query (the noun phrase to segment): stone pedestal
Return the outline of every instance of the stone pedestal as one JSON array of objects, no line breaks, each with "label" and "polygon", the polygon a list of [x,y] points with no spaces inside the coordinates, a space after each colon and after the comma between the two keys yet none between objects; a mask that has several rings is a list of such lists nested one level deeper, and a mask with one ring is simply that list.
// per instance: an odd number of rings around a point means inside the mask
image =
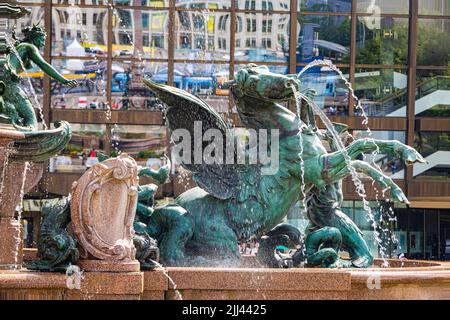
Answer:
[{"label": "stone pedestal", "polygon": [[20,249],[21,245],[20,245],[19,241],[21,241],[21,226],[18,220],[14,218],[0,218],[0,270],[20,269],[21,263],[21,254],[19,254]]},{"label": "stone pedestal", "polygon": [[137,166],[136,162],[124,153],[118,157],[109,159],[92,167],[73,185],[71,205],[71,224],[70,228],[76,236],[79,244],[80,257],[79,266],[85,271],[110,272],[132,272],[139,271],[140,267],[139,262],[135,259],[136,251],[133,242],[134,231],[133,226],[137,203],[137,191],[138,183]]},{"label": "stone pedestal", "polygon": [[13,163],[9,163],[7,156],[9,147],[14,140],[24,138],[23,134],[8,126],[2,126],[0,129],[0,269],[14,269],[18,268],[20,264],[19,259],[19,253],[21,237],[20,227],[20,223],[15,216],[15,209],[20,199],[21,184],[23,180],[24,164]]},{"label": "stone pedestal", "polygon": [[[21,196],[25,194],[35,185],[36,185],[42,176],[43,170],[43,165],[29,165],[24,162],[14,162],[8,159],[9,148],[14,141],[20,139],[24,139],[24,134],[9,126],[0,126],[0,269],[20,269],[22,261],[22,250],[21,223],[16,216],[16,208],[21,200]],[[26,173],[26,179],[23,178]]]}]

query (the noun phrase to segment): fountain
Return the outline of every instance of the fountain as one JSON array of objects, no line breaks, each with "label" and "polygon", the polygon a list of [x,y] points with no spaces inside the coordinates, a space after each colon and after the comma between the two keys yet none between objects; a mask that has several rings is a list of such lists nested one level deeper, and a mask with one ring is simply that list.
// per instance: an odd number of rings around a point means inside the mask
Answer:
[{"label": "fountain", "polygon": [[[38,131],[35,112],[30,101],[20,87],[21,73],[26,70],[23,61],[25,55],[34,62],[41,62],[40,66],[48,72],[53,71],[54,75],[66,80],[42,59],[37,49],[33,51],[34,45],[24,41],[13,44],[9,34],[9,20],[18,18],[29,13],[26,9],[17,6],[12,1],[0,4],[0,137],[0,197],[0,269],[21,269],[21,229],[20,212],[16,217],[16,206],[21,202],[23,195],[38,183],[43,171],[43,162],[56,154],[64,148],[70,139],[72,130],[67,122],[56,123],[53,130]],[[37,27],[27,29],[29,36],[32,32],[36,37],[32,40],[43,46],[42,37],[36,34],[41,30]],[[26,65],[30,65],[28,59]]]},{"label": "fountain", "polygon": [[[401,189],[377,168],[355,158],[366,152],[386,152],[410,164],[425,161],[417,151],[397,141],[362,139],[346,144],[341,138],[346,132],[347,126],[330,122],[314,101],[314,92],[303,87],[297,75],[281,75],[270,72],[267,67],[250,64],[240,69],[234,80],[227,83],[243,123],[258,146],[240,149],[234,131],[208,104],[188,92],[147,80],[142,81],[167,106],[166,115],[174,144],[171,160],[159,170],[141,167],[126,154],[103,160],[90,168],[72,187],[71,195],[43,208],[37,259],[27,264],[28,271],[22,268],[20,213],[22,197],[39,181],[43,171],[43,162],[63,149],[72,135],[67,122],[55,123],[55,129],[39,131],[33,104],[20,87],[21,75],[33,61],[46,73],[63,84],[74,87],[77,83],[66,79],[42,59],[38,51],[46,34],[37,25],[24,29],[25,40],[12,39],[8,33],[8,21],[28,13],[11,1],[0,5],[0,139],[0,268],[9,270],[0,272],[0,298],[107,299],[300,299],[436,298],[446,297],[450,264],[402,260],[374,259],[359,229],[342,211],[342,179],[351,177],[364,201],[364,188],[358,173],[369,177],[396,201],[409,203]],[[158,187],[167,181],[172,162],[191,171],[198,186],[185,192],[171,203],[160,207],[155,205],[154,196]],[[310,223],[304,232],[283,222],[289,210],[299,201]],[[258,238],[261,245],[257,259],[240,256],[237,242]],[[278,102],[296,101],[297,113],[292,112]],[[282,257],[275,250],[280,244],[294,250]],[[156,184],[139,185],[140,176],[150,176]],[[315,118],[316,114],[326,126],[326,132],[319,131]],[[324,141],[328,141],[332,151],[325,150]]]},{"label": "fountain", "polygon": [[[199,144],[199,138],[186,144],[183,154],[173,154],[171,159],[192,171],[199,187],[189,190],[169,205],[155,207],[153,198],[157,185],[138,186],[137,176],[149,176],[160,185],[166,181],[171,163],[156,171],[149,168],[141,168],[125,154],[102,161],[87,171],[73,187],[72,196],[45,210],[39,242],[39,259],[28,265],[35,272],[25,271],[14,274],[0,273],[0,296],[7,298],[29,298],[31,294],[52,299],[301,299],[433,298],[444,297],[450,266],[431,262],[390,261],[390,268],[377,269],[383,262],[372,258],[358,229],[339,209],[342,193],[339,183],[354,170],[369,176],[389,191],[396,201],[407,201],[400,189],[388,178],[365,162],[353,160],[357,155],[375,148],[393,153],[409,164],[423,159],[414,149],[395,141],[371,140],[357,140],[345,147],[339,140],[346,127],[335,123],[325,135],[316,128],[312,112],[320,113],[312,100],[314,93],[303,89],[296,77],[273,74],[266,67],[247,65],[229,85],[244,124],[250,128],[279,129],[279,142],[270,138],[269,148],[279,146],[279,168],[273,174],[262,174],[267,164],[240,164],[237,149],[230,153],[210,152],[210,156],[220,155],[217,163],[196,162],[190,149],[211,150],[221,146],[207,139]],[[172,134],[195,132],[203,137],[209,132],[228,137],[227,148],[235,138],[219,115],[200,99],[184,91],[145,80],[146,85],[169,106],[167,116]],[[293,226],[281,223],[289,208],[299,200],[304,201],[311,223],[305,235]],[[257,261],[237,254],[237,239],[247,239],[256,235],[261,237],[261,253]],[[290,258],[292,264],[277,265],[274,248],[281,244],[299,249]],[[299,113],[295,114],[275,102],[297,99]],[[326,152],[321,140],[330,140],[331,153]],[[351,259],[342,259],[340,253],[347,250]],[[417,283],[427,289],[418,296]],[[280,266],[295,266],[288,269],[276,269]],[[158,262],[159,254],[164,267]]]}]

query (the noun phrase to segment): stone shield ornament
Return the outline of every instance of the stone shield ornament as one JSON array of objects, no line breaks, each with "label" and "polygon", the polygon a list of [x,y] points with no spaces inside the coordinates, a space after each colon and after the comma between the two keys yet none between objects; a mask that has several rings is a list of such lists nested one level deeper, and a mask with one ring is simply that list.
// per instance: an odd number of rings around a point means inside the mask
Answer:
[{"label": "stone shield ornament", "polygon": [[135,260],[136,250],[133,243],[134,232],[133,227],[138,196],[137,190],[138,182],[137,163],[125,153],[116,158],[112,158],[96,164],[91,168],[73,185],[72,190],[71,218],[72,222],[71,229],[76,236],[80,247],[80,265],[84,270],[101,271],[139,271],[139,263]]}]

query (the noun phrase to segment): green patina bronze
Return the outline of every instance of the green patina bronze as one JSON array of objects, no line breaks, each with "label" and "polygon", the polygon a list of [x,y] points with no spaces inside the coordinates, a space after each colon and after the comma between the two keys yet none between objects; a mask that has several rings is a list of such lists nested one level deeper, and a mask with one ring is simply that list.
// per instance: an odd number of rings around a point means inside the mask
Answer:
[{"label": "green patina bronze", "polygon": [[[44,73],[63,84],[72,87],[77,85],[76,80],[68,80],[62,75],[52,66],[44,60],[39,51],[45,44],[46,33],[41,27],[37,26],[27,27],[22,30],[24,38],[20,40],[2,38],[0,42],[5,44],[0,52],[4,56],[0,58],[0,77],[2,101],[0,105],[1,122],[14,125],[18,129],[24,131],[33,131],[37,129],[37,119],[31,101],[21,87],[22,78],[20,74],[32,68],[32,63],[41,68]],[[5,34],[0,37],[5,37]]]},{"label": "green patina bronze", "polygon": [[[361,139],[348,144],[345,151],[338,150],[332,136],[317,129],[311,108],[306,101],[302,101],[300,117],[278,103],[295,100],[291,85],[301,86],[295,76],[273,74],[265,67],[249,65],[241,69],[229,86],[242,122],[249,129],[278,129],[280,133],[278,150],[279,156],[279,170],[273,175],[262,175],[263,164],[211,164],[190,162],[181,164],[192,172],[193,178],[199,186],[183,193],[171,204],[155,208],[154,197],[158,186],[153,184],[139,187],[139,194],[135,224],[137,257],[144,269],[153,269],[159,253],[162,262],[167,265],[187,265],[209,263],[210,259],[239,260],[238,242],[257,237],[261,244],[258,258],[262,263],[272,267],[283,266],[275,256],[276,248],[281,245],[299,250],[291,257],[294,266],[304,265],[314,267],[369,267],[373,259],[359,229],[340,209],[342,201],[342,180],[351,174],[350,165],[357,171],[370,177],[383,187],[390,189],[393,200],[407,202],[405,195],[391,179],[365,162],[355,159],[361,154],[378,149],[383,152],[399,157],[407,164],[425,161],[415,150],[397,141],[389,141]],[[233,137],[233,131],[213,109],[200,99],[182,90],[145,80],[148,86],[168,107],[166,114],[171,132],[182,129],[194,136],[194,123],[201,120],[203,133],[212,128]],[[76,258],[75,254],[67,255],[69,248],[73,248],[73,241],[65,239],[68,218],[60,218],[61,213],[67,215],[67,210],[54,209],[51,214],[46,214],[43,225],[49,226],[40,241],[40,255],[43,260],[31,267],[41,270],[64,268]],[[282,223],[290,209],[301,199],[307,204],[305,210],[310,222],[305,235],[292,225]],[[168,177],[170,164],[157,171],[141,167],[139,176],[149,176],[158,184],[164,183]],[[350,261],[340,261],[339,250],[349,251]],[[335,124],[338,133],[346,133],[346,125]],[[323,143],[327,139],[332,151],[328,153]],[[306,96],[312,98],[315,92],[305,89]],[[204,141],[202,147],[206,147],[210,142]],[[52,221],[64,221],[60,225]]]},{"label": "green patina bronze", "polygon": [[[70,197],[66,197],[54,203],[45,206],[42,211],[42,219],[38,241],[38,260],[30,262],[26,267],[31,270],[65,272],[70,265],[74,265],[78,262],[79,254],[76,238],[69,230],[69,225],[71,221],[70,206]],[[138,187],[138,202],[136,210],[136,215],[134,223],[135,234],[133,239],[136,250],[136,259],[140,262],[141,270],[152,270],[158,266],[159,256],[159,252],[156,240],[150,236],[147,230],[147,225],[153,213],[155,204],[154,197],[158,188],[156,184],[149,184]],[[159,185],[165,183],[168,178],[170,170],[170,160],[168,164],[162,167],[158,170],[146,167],[140,168],[138,175],[141,177],[149,177]],[[102,155],[102,159],[107,160],[107,156]]]},{"label": "green patina bronze", "polygon": [[[229,84],[242,123],[249,129],[280,129],[279,154],[279,171],[273,175],[261,175],[262,165],[181,164],[192,172],[194,181],[200,186],[184,192],[170,205],[155,209],[147,226],[147,233],[158,240],[162,263],[170,265],[184,265],[194,263],[201,257],[222,259],[239,258],[238,241],[244,241],[270,233],[264,240],[271,245],[277,245],[277,238],[287,243],[297,242],[305,247],[293,257],[297,265],[304,259],[308,265],[331,267],[340,265],[344,266],[367,267],[373,262],[359,228],[338,209],[342,198],[341,181],[352,173],[346,157],[350,157],[351,165],[359,172],[371,177],[384,188],[389,187],[393,200],[404,202],[408,201],[400,188],[388,177],[365,162],[355,159],[360,155],[377,149],[381,151],[400,158],[407,164],[424,161],[420,154],[413,149],[397,141],[359,139],[353,142],[343,151],[327,152],[322,141],[324,137],[314,124],[312,112],[307,103],[303,102],[300,118],[278,102],[294,101],[293,84],[302,89],[295,75],[288,76],[271,73],[266,66],[248,65],[239,71],[235,80]],[[194,137],[194,121],[201,121],[203,133],[212,128],[221,131],[224,135],[231,130],[215,111],[199,98],[176,88],[145,81],[148,87],[169,107],[166,114],[170,130],[185,129]],[[300,243],[298,233],[291,227],[278,227],[294,204],[301,200],[303,189],[309,199],[307,211],[311,224],[304,244]],[[341,262],[337,257],[341,246],[351,254],[351,263]],[[304,90],[309,95],[313,95],[312,91]],[[305,170],[302,175],[302,162]]]},{"label": "green patina bronze", "polygon": [[38,253],[37,253],[39,260],[33,261],[28,264],[27,268],[33,270],[57,272],[65,272],[67,268],[72,264],[76,264],[79,258],[79,252],[77,246],[77,242],[75,238],[66,228],[70,222],[70,198],[63,198],[56,203],[46,205],[42,210],[42,221],[40,227],[40,231],[37,245]]},{"label": "green patina bronze", "polygon": [[31,102],[21,87],[22,78],[20,74],[31,68],[33,63],[40,67],[45,73],[65,85],[76,86],[78,82],[65,79],[60,73],[44,60],[39,51],[44,46],[46,35],[43,29],[37,26],[23,28],[24,39],[18,40],[8,35],[8,19],[16,19],[31,13],[26,9],[17,5],[15,1],[8,1],[0,4],[0,58],[0,124],[12,125],[18,130],[24,132],[25,138],[14,141],[8,157],[13,161],[23,161],[42,162],[54,156],[64,149],[71,137],[72,133],[70,125],[66,121],[55,122],[55,129],[42,131],[37,130],[38,126],[36,114]]}]

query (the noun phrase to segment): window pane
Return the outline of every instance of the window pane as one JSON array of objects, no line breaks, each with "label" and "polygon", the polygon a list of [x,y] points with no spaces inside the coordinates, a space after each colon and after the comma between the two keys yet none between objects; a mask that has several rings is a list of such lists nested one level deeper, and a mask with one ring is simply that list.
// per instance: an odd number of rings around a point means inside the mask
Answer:
[{"label": "window pane", "polygon": [[126,153],[136,159],[139,165],[153,167],[159,167],[162,163],[161,157],[167,152],[166,145],[166,127],[164,126],[127,125],[113,125],[111,133],[113,150],[116,152],[120,151]]},{"label": "window pane", "polygon": [[416,132],[415,141],[415,148],[424,156],[428,163],[424,164],[415,164],[413,170],[413,176],[418,179],[449,180],[450,178],[450,165],[449,161],[450,157],[450,132],[430,132],[421,131]]},{"label": "window pane", "polygon": [[169,7],[169,1],[167,0],[114,0],[114,4],[116,5],[129,6],[143,6],[157,8]]},{"label": "window pane", "polygon": [[391,13],[394,14],[409,14],[409,1],[403,0],[379,0],[375,1],[371,0],[357,0],[357,12],[362,13],[369,13],[375,15],[382,13],[387,14]]},{"label": "window pane", "polygon": [[175,59],[203,60],[223,60],[228,61],[230,58],[229,54],[230,50],[230,31],[231,13],[212,13],[196,12],[180,11],[175,15],[177,28],[176,33],[176,42]]},{"label": "window pane", "polygon": [[71,123],[72,131],[72,137],[69,143],[63,151],[56,157],[50,160],[49,169],[50,172],[84,172],[85,170],[101,160],[99,159],[100,153],[104,153],[105,147],[107,143],[106,136],[106,125],[102,124],[87,124]]},{"label": "window pane", "polygon": [[351,29],[350,16],[298,16],[298,30],[299,34],[297,52],[297,63],[306,63],[316,58],[325,58],[337,63],[348,63],[350,59],[350,47]]},{"label": "window pane", "polygon": [[423,238],[424,234],[424,209],[409,209],[409,242],[410,248],[409,246],[410,256],[407,258],[416,259],[423,259],[423,246],[424,242]]},{"label": "window pane", "polygon": [[417,45],[417,65],[429,65],[448,66],[450,62],[450,20],[446,19],[419,19],[418,29],[419,27]]},{"label": "window pane", "polygon": [[287,62],[289,57],[289,40],[290,22],[289,15],[285,14],[271,14],[249,13],[237,14],[236,42],[235,57],[236,61],[271,62]]},{"label": "window pane", "polygon": [[419,14],[426,15],[450,15],[450,2],[445,0],[420,0],[418,1],[419,5]]},{"label": "window pane", "polygon": [[[332,70],[327,67],[314,67],[303,73],[300,79],[304,88],[314,89],[317,94],[314,100],[324,111],[328,116],[343,115],[348,115],[348,97],[349,91],[343,80]],[[349,76],[347,68],[342,68],[342,71],[347,80]],[[303,67],[298,67],[299,72]]]},{"label": "window pane", "polygon": [[331,0],[299,0],[299,12],[326,12],[349,13],[351,12],[352,0],[341,0],[337,1]]},{"label": "window pane", "polygon": [[290,5],[290,0],[281,0],[277,1],[269,0],[236,0],[236,9],[245,10],[250,10],[279,11],[289,11]]},{"label": "window pane", "polygon": [[416,91],[415,114],[419,117],[450,117],[450,70],[418,70],[416,78]]},{"label": "window pane", "polygon": [[[361,104],[365,111],[366,115],[372,116],[406,117],[407,93],[407,79],[406,70],[388,69],[356,69],[355,74],[355,92],[357,97],[361,100]],[[356,108],[355,112],[359,112]]]},{"label": "window pane", "polygon": [[174,79],[176,81],[175,85],[193,94],[201,97],[208,104],[219,112],[227,112],[229,107],[228,100],[228,91],[221,89],[220,84],[227,80],[229,76],[229,68],[228,64],[208,64],[186,63],[175,63]]},{"label": "window pane", "polygon": [[155,59],[164,59],[168,57],[167,51],[168,45],[168,11],[147,11],[124,9],[115,9],[113,17],[113,57],[141,57]]},{"label": "window pane", "polygon": [[74,5],[69,7],[60,8],[54,7],[52,13],[52,55],[57,56],[74,56],[101,55],[105,56],[107,51],[108,35],[108,26],[107,9],[80,8]]},{"label": "window pane", "polygon": [[[370,153],[364,155],[366,161],[373,165],[374,162],[377,167],[381,168],[384,174],[388,175],[393,179],[403,179],[405,171],[404,172],[405,167],[401,159],[392,156],[382,152],[379,152],[377,155]],[[406,141],[406,135],[404,131],[386,131],[372,130],[370,137],[366,130],[356,130],[352,132],[355,139],[367,138],[371,138],[385,140],[397,140],[403,143],[407,142]],[[377,188],[381,189],[377,185]]]},{"label": "window pane", "polygon": [[112,110],[142,110],[159,111],[164,107],[163,103],[154,96],[154,95],[142,82],[143,77],[150,79],[156,82],[166,84],[168,80],[168,67],[166,62],[161,62],[135,61],[113,61],[112,70],[112,80],[111,84],[112,98]]},{"label": "window pane", "polygon": [[404,18],[383,17],[371,16],[369,17],[358,17],[357,28],[357,40],[356,63],[363,64],[367,64],[402,65],[407,63],[408,47],[408,19]]},{"label": "window pane", "polygon": [[230,9],[231,7],[231,1],[233,0],[207,0],[203,1],[181,0],[175,0],[175,6],[181,8],[210,9]]},{"label": "window pane", "polygon": [[75,79],[79,82],[79,86],[72,88],[67,87],[54,80],[51,81],[51,104],[52,108],[70,109],[106,109],[106,71],[107,63],[103,60],[79,60],[81,59],[59,60],[54,59],[52,63],[55,68],[68,79]]}]

